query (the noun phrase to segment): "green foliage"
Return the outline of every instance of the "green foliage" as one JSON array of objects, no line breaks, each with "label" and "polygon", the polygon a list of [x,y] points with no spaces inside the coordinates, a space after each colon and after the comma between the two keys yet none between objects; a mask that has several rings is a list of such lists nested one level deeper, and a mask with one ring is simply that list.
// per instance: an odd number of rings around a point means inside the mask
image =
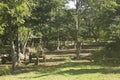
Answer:
[{"label": "green foliage", "polygon": [[[9,43],[10,39],[8,37],[11,30],[13,32],[13,36],[14,41],[16,38],[17,29],[19,29],[22,44],[24,43],[29,30],[29,29],[32,30],[31,38],[37,37],[42,38],[42,39],[44,46],[51,50],[57,49],[56,48],[56,43],[58,36],[60,41],[71,41],[75,40],[76,32],[75,28],[76,10],[74,9],[69,9],[65,7],[65,4],[69,1],[67,0],[0,0],[0,31],[1,43],[5,41],[7,41],[4,43]],[[105,58],[112,57],[117,57],[119,52],[119,45],[120,35],[120,7],[119,0],[77,0],[80,1],[79,12],[78,11],[79,14],[78,19],[80,19],[79,31],[80,34],[78,35],[80,40],[87,41],[111,41],[109,40],[115,41],[115,45],[110,45],[113,43],[107,44],[109,48],[104,49],[101,51],[96,52],[94,55],[94,59],[97,61],[101,61]],[[24,26],[26,27],[21,27]],[[58,35],[59,32],[59,37]]]},{"label": "green foliage", "polygon": [[37,53],[41,54],[45,52],[45,51],[41,45],[38,45],[37,48]]},{"label": "green foliage", "polygon": [[119,41],[120,37],[120,16],[116,16],[114,19],[113,23],[111,24],[109,29],[110,29],[111,34],[110,34],[112,39],[118,39]]},{"label": "green foliage", "polygon": [[11,74],[11,70],[10,67],[6,66],[0,70],[1,74],[0,72],[0,75],[10,75]]},{"label": "green foliage", "polygon": [[109,53],[105,56],[108,57],[114,57],[119,58],[120,56],[120,48],[119,50],[120,44],[119,46],[120,42],[120,41],[116,41],[118,42],[113,42],[106,44],[106,51]]},{"label": "green foliage", "polygon": [[24,23],[25,22],[25,18],[30,16],[30,12],[29,8],[27,4],[27,0],[25,1],[11,0],[13,1],[8,0],[10,1],[5,2],[7,1],[2,1],[1,5],[2,4],[1,6],[2,10],[1,16],[2,15],[3,15],[2,18],[4,21],[7,20],[9,14],[9,18],[10,16],[12,18],[11,23],[13,25],[19,25]]},{"label": "green foliage", "polygon": [[120,42],[120,41],[118,42],[111,42],[106,44],[105,48],[102,49],[93,53],[92,56],[92,60],[93,58],[94,62],[99,63],[109,63],[107,64],[112,63],[116,64],[120,63],[119,59],[120,60],[119,56],[120,58],[120,48],[119,50],[120,44],[119,46]]},{"label": "green foliage", "polygon": [[0,27],[0,35],[4,33],[4,28],[2,27]]},{"label": "green foliage", "polygon": [[56,46],[57,47],[54,41],[50,41],[48,45],[46,47],[48,50],[52,51],[56,50]]},{"label": "green foliage", "polygon": [[92,59],[93,59],[95,63],[99,63],[100,64],[104,62],[105,55],[105,51],[103,50],[99,50],[97,51],[92,53]]},{"label": "green foliage", "polygon": [[80,36],[84,38],[82,39],[90,39],[92,38],[96,40],[97,41],[99,41],[108,40],[110,36],[109,34],[110,34],[108,29],[109,29],[110,26],[113,21],[113,20],[116,15],[116,10],[119,6],[116,2],[115,0],[84,0],[81,4],[80,2],[81,6],[86,6],[82,8],[80,8],[80,12],[79,10],[80,14]]},{"label": "green foliage", "polygon": [[26,40],[29,36],[29,28],[25,27],[20,27],[19,29],[20,37],[20,41],[22,44],[23,46]]},{"label": "green foliage", "polygon": [[[0,19],[0,28],[1,26],[0,31],[0,33],[4,35],[1,37],[5,39],[3,36],[6,36],[8,40],[10,40],[10,34],[9,34],[11,30],[13,33],[14,34],[10,33],[13,35],[13,39],[15,40],[16,34],[18,30],[17,31],[18,27],[20,27],[24,24],[26,19],[29,17],[30,17],[31,14],[30,9],[28,4],[29,4],[28,0],[21,0],[23,1],[16,0],[12,0],[4,1],[2,0],[0,3],[0,13],[1,11],[0,16],[1,14]],[[8,35],[9,37],[7,37]]]}]

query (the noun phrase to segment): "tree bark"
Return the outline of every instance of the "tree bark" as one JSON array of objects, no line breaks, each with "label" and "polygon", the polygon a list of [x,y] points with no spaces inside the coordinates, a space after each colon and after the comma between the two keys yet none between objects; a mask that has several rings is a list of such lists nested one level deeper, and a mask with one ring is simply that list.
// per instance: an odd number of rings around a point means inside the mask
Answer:
[{"label": "tree bark", "polygon": [[76,42],[75,40],[76,44],[76,59],[79,59],[80,49],[79,41],[78,40],[78,36],[79,32],[80,22],[79,23],[80,19],[79,20],[80,16],[79,11],[80,4],[80,0],[76,0],[76,14],[77,12],[76,17]]},{"label": "tree bark", "polygon": [[14,34],[13,25],[11,23],[11,15],[9,14],[7,15],[8,19],[8,24],[9,34],[10,42],[10,46],[12,58],[12,71],[15,72],[17,68],[17,58],[15,50],[14,38]]},{"label": "tree bark", "polygon": [[12,60],[12,71],[15,72],[17,68],[17,55],[15,51],[15,48],[13,36],[14,34],[10,26],[10,44],[11,48]]},{"label": "tree bark", "polygon": [[31,34],[30,35],[30,30],[29,30],[25,41],[23,47],[22,51],[23,49],[23,53],[25,56],[26,48],[27,44]]},{"label": "tree bark", "polygon": [[59,33],[60,35],[59,31],[59,27],[58,25],[57,31],[58,35],[57,33],[57,50],[60,50],[60,44]]},{"label": "tree bark", "polygon": [[17,58],[18,66],[20,65],[21,61],[20,60],[20,56],[19,55],[21,51],[20,50],[20,38],[19,27],[17,25],[17,42],[16,46],[17,50],[16,48],[17,56],[16,54]]},{"label": "tree bark", "polygon": [[58,21],[59,17],[59,9],[56,10],[56,13],[57,17],[56,15],[57,23],[57,50],[60,50],[60,31],[59,20]]},{"label": "tree bark", "polygon": [[35,65],[38,65],[39,63],[39,57],[37,55],[36,58]]}]

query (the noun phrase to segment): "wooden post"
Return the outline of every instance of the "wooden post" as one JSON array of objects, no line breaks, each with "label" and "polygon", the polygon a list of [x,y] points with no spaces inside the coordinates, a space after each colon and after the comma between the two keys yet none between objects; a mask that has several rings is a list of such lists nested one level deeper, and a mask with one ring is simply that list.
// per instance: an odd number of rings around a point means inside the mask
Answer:
[{"label": "wooden post", "polygon": [[39,57],[37,55],[36,58],[35,65],[38,65],[39,63]]}]

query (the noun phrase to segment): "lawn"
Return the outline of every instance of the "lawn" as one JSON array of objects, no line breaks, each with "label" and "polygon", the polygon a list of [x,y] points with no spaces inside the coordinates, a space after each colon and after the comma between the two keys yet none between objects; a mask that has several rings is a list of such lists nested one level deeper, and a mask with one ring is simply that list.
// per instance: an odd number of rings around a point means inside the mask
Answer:
[{"label": "lawn", "polygon": [[21,66],[17,72],[15,73],[17,74],[4,75],[0,76],[0,80],[120,80],[120,66],[116,66],[112,67],[114,66],[97,65],[93,63],[89,62],[73,61],[65,61],[63,62],[48,62],[44,64],[39,64],[38,66],[30,65],[25,66]]}]

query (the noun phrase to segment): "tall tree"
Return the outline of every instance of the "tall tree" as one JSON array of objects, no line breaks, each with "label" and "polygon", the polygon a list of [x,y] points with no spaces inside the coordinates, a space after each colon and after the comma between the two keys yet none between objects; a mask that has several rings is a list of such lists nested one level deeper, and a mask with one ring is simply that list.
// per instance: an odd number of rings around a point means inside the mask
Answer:
[{"label": "tall tree", "polygon": [[[19,44],[19,40],[18,36],[19,38],[18,34],[19,36],[18,30],[20,26],[24,24],[26,17],[27,19],[30,15],[30,11],[29,8],[27,4],[28,4],[28,0],[21,0],[23,1],[19,0],[6,0],[8,1],[4,0],[5,1],[1,0],[0,3],[3,5],[0,5],[0,6],[2,10],[1,10],[2,12],[1,13],[2,17],[1,15],[2,20],[2,24],[5,24],[5,28],[6,26],[8,30],[10,34],[9,33],[10,37],[9,39],[10,41],[12,58],[13,62],[12,60],[13,63],[12,68],[13,66],[13,71],[15,71],[17,66],[18,66],[18,61],[19,57],[18,56],[20,51],[18,51],[20,49],[18,49],[20,46],[18,44]],[[18,39],[17,47],[17,54],[15,51],[15,45],[14,43],[16,42],[14,42],[17,37],[17,41]]]}]

